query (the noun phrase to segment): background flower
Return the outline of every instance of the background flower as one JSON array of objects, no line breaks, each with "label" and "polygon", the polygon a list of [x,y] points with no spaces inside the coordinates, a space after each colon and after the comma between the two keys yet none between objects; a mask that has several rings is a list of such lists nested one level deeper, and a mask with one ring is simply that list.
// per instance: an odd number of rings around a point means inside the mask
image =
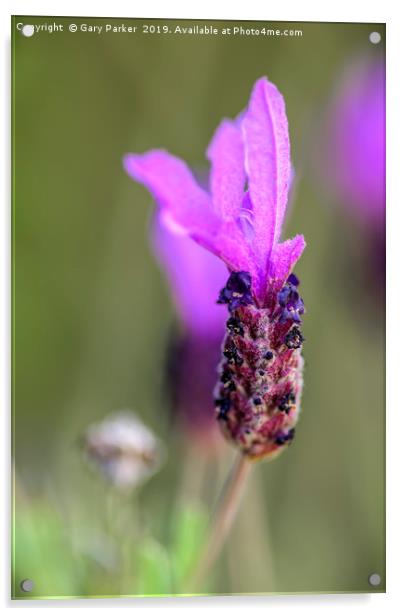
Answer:
[{"label": "background flower", "polygon": [[172,394],[173,412],[180,417],[182,426],[202,445],[218,436],[212,401],[213,391],[217,376],[217,368],[220,356],[220,349],[227,316],[225,308],[217,304],[217,296],[227,277],[227,269],[224,264],[185,235],[168,229],[156,214],[152,232],[153,247],[162,268],[167,274],[172,295],[180,320],[180,328],[175,328],[167,356],[169,385]]},{"label": "background flower", "polygon": [[329,173],[334,188],[343,206],[351,209],[351,214],[367,225],[382,225],[385,213],[385,142],[386,138],[385,111],[385,69],[384,62],[381,58],[372,59],[364,58],[350,66],[335,88],[335,100],[331,107],[330,126],[330,140],[328,145]]},{"label": "background flower", "polygon": [[[386,157],[385,94],[385,66],[383,57],[365,55],[356,59],[341,71],[332,89],[332,97],[322,126],[323,134],[320,138],[320,151],[317,160],[318,178],[323,185],[323,202],[329,201],[335,208],[334,213],[341,227],[340,232],[344,237],[345,253],[350,252],[350,257],[340,256],[334,266],[335,271],[340,268],[342,277],[341,285],[351,285],[351,293],[355,295],[355,305],[359,316],[371,295],[371,305],[368,309],[384,310],[386,234],[385,218],[386,214],[386,197],[385,174]],[[344,276],[347,268],[350,275]]]},{"label": "background flower", "polygon": [[100,422],[92,424],[85,433],[82,439],[83,451],[89,462],[100,471],[111,484],[123,490],[130,490],[140,485],[156,472],[160,466],[163,455],[163,449],[162,444],[148,427],[131,411],[126,410],[113,413]]}]

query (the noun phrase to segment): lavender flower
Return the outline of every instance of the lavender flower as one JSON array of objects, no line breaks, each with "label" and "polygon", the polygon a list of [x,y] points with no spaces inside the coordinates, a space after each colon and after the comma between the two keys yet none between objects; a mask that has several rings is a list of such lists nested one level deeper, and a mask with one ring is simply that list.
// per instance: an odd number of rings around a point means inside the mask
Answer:
[{"label": "lavender flower", "polygon": [[345,204],[349,206],[351,212],[366,224],[377,226],[384,221],[385,204],[385,70],[383,61],[377,60],[370,62],[366,61],[354,64],[342,81],[331,113],[330,160],[331,176],[336,189]]},{"label": "lavender flower", "polygon": [[[386,235],[385,222],[386,197],[385,182],[386,169],[385,82],[385,67],[383,58],[370,59],[364,58],[353,63],[338,84],[335,97],[329,115],[327,135],[327,167],[326,172],[327,188],[332,188],[341,206],[355,225],[358,233],[354,233],[354,242],[362,270],[358,275],[363,281],[364,293],[373,293],[372,302],[374,306],[380,306],[384,303]],[[357,250],[357,243],[363,241]]]},{"label": "lavender flower", "polygon": [[186,165],[180,160],[162,150],[153,150],[141,155],[128,154],[125,158],[125,167],[129,175],[146,186],[160,204],[162,220],[173,229],[187,235],[224,261],[231,273],[217,300],[227,305],[230,313],[223,345],[220,378],[216,391],[216,415],[224,435],[251,459],[276,456],[292,440],[300,408],[303,360],[301,355],[302,335],[299,323],[305,308],[298,292],[299,281],[291,271],[305,247],[303,235],[279,242],[287,203],[290,174],[290,153],[287,121],[283,99],[276,87],[262,77],[254,86],[247,110],[234,121],[225,119],[219,126],[206,152],[211,164],[210,194],[198,185]]},{"label": "lavender flower", "polygon": [[221,343],[226,319],[226,313],[223,307],[216,304],[217,291],[225,282],[228,271],[222,262],[185,235],[176,233],[167,228],[157,214],[153,229],[153,240],[154,250],[162,268],[166,271],[175,304],[182,326],[170,348],[168,367],[174,412],[179,419],[183,428],[196,442],[209,447],[215,445],[218,433],[211,407],[211,396],[216,380],[216,368],[219,360]]}]

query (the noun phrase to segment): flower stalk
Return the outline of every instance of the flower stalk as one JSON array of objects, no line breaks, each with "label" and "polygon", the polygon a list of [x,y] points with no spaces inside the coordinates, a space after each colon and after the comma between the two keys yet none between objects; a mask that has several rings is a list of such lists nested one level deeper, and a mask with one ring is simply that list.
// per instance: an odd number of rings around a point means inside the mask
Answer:
[{"label": "flower stalk", "polygon": [[240,453],[237,457],[232,467],[222,492],[215,515],[212,522],[207,542],[196,569],[193,573],[187,585],[186,590],[187,593],[199,592],[207,576],[219,555],[231,528],[237,513],[246,482],[252,467],[252,462],[244,455]]}]

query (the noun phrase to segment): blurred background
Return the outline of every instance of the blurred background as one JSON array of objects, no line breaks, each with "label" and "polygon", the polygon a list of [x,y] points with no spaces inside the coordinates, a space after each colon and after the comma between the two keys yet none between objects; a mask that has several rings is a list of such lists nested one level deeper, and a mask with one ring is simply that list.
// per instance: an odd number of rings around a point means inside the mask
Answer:
[{"label": "blurred background", "polygon": [[[166,369],[181,326],[164,269],[153,254],[149,237],[153,202],[145,189],[128,178],[122,167],[122,155],[162,146],[202,173],[207,169],[204,153],[214,130],[224,116],[234,117],[245,107],[253,83],[263,74],[276,84],[286,99],[295,176],[285,236],[304,233],[308,246],[296,269],[307,311],[304,323],[305,383],[301,416],[293,446],[275,461],[255,466],[231,535],[203,590],[216,593],[357,592],[381,591],[385,589],[384,528],[384,200],[381,147],[375,139],[384,115],[379,113],[384,84],[383,72],[371,89],[371,77],[384,62],[385,27],[378,24],[272,23],[271,29],[302,29],[303,37],[113,34],[69,33],[68,23],[187,26],[207,23],[220,28],[235,22],[209,22],[13,17],[13,156],[14,160],[13,259],[14,266],[13,413],[14,493],[13,596],[47,597],[94,596],[178,593],[200,550],[208,520],[235,453],[218,435],[206,439],[176,419]],[[121,486],[98,443],[89,445],[88,429],[120,409],[132,409],[155,437],[152,454],[143,456],[146,466],[159,459],[141,485]],[[65,32],[40,32],[27,39],[16,28],[17,23],[44,24],[63,23]],[[382,584],[371,589],[367,577],[374,572],[381,574]],[[34,590],[24,594],[19,583],[24,579],[34,580]],[[374,45],[368,38],[375,30],[382,40]],[[242,22],[244,28],[266,24]],[[367,162],[372,148],[376,150],[371,164]]]}]

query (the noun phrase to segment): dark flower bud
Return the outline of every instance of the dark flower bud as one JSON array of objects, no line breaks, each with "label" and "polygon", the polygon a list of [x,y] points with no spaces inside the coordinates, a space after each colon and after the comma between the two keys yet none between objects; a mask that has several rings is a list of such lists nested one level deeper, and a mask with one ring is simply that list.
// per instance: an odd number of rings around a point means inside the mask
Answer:
[{"label": "dark flower bud", "polygon": [[227,415],[231,407],[231,402],[229,398],[220,398],[216,400],[215,401],[215,405],[218,410],[218,412],[217,419],[222,420],[227,420]]},{"label": "dark flower bud", "polygon": [[300,282],[297,276],[293,273],[292,273],[288,276],[287,281],[287,282],[296,287],[298,287],[300,283]]},{"label": "dark flower bud", "polygon": [[283,445],[287,442],[291,442],[293,440],[295,433],[295,429],[293,428],[286,432],[278,432],[275,438],[275,441],[277,445]]},{"label": "dark flower bud", "polygon": [[295,276],[291,279],[291,275],[282,289],[278,292],[278,302],[281,307],[281,315],[280,320],[283,322],[290,320],[299,323],[301,322],[301,315],[303,315],[305,310],[304,303],[298,294],[296,286],[291,282],[295,277],[298,285],[299,283]]},{"label": "dark flower bud", "polygon": [[226,358],[228,360],[229,364],[235,364],[236,366],[240,366],[243,362],[243,358],[239,355],[238,351],[234,343],[230,340],[228,344],[225,345],[223,350],[223,354]]},{"label": "dark flower bud", "polygon": [[278,402],[278,408],[282,411],[287,413],[288,414],[292,408],[295,403],[295,396],[293,392],[289,392],[280,398]]},{"label": "dark flower bud", "polygon": [[251,292],[251,286],[252,282],[250,274],[247,272],[232,272],[225,286],[221,291],[217,303],[222,304],[228,304],[228,307],[231,312],[241,306],[245,306],[253,303],[253,300]]},{"label": "dark flower bud", "polygon": [[233,333],[242,336],[244,331],[241,322],[235,317],[230,317],[227,322],[226,325],[227,329]]},{"label": "dark flower bud", "polygon": [[287,347],[291,349],[297,349],[301,347],[304,339],[300,330],[298,327],[294,326],[286,335],[284,340]]}]

